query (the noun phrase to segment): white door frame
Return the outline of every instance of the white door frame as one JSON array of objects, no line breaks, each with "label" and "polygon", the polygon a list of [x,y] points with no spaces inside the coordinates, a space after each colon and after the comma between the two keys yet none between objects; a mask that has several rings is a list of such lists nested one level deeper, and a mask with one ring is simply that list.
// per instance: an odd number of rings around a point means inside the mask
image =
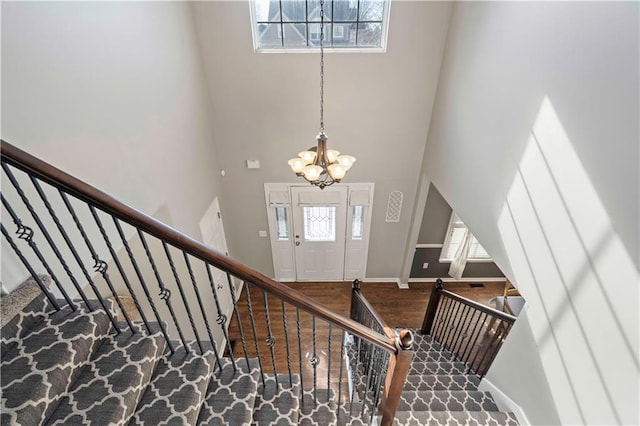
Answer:
[{"label": "white door frame", "polygon": [[[295,240],[293,232],[293,212],[291,200],[291,187],[301,187],[312,188],[308,185],[284,183],[264,183],[265,197],[275,279],[281,281],[296,281],[296,263],[294,249]],[[344,280],[361,279],[366,278],[366,272],[370,234],[374,188],[374,183],[351,183],[349,184],[336,184],[348,188],[344,265]],[[362,224],[359,235],[354,238],[353,230],[355,206],[363,206],[358,210],[363,213]],[[281,218],[287,218],[278,225],[276,219],[276,210]]]}]

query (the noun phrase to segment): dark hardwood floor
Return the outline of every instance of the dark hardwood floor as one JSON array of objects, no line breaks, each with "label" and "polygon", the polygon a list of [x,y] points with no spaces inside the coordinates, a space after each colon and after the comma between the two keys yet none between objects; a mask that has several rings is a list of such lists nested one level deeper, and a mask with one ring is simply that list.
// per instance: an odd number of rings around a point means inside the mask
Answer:
[{"label": "dark hardwood floor", "polygon": [[[304,387],[309,389],[315,380],[317,389],[326,389],[329,385],[337,394],[341,365],[340,353],[343,331],[335,327],[329,327],[328,323],[320,319],[313,319],[311,315],[266,294],[256,286],[249,286],[251,305],[247,304],[247,294],[244,290],[237,305],[241,320],[239,326],[235,314],[229,328],[229,338],[234,344],[234,357],[254,357],[260,352],[264,373],[271,373],[275,370],[280,374],[301,373]],[[395,283],[368,283],[362,283],[361,292],[389,326],[401,328],[420,328],[432,288],[432,283],[411,283],[409,289],[399,289]],[[296,282],[288,285],[342,315],[349,317],[351,298],[351,282]],[[482,287],[471,287],[469,283],[445,283],[445,288],[470,299],[486,304],[491,298],[503,294],[504,282],[484,282]],[[314,352],[319,360],[315,373],[311,362]],[[269,328],[274,339],[272,346],[268,345]],[[345,378],[343,373],[342,399],[345,399]],[[241,338],[240,326],[244,337],[244,345]]]}]

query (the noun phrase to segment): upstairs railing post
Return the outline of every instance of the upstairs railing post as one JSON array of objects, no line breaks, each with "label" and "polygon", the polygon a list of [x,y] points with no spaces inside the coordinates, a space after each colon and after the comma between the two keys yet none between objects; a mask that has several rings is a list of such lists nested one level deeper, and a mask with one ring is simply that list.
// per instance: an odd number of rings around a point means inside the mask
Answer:
[{"label": "upstairs railing post", "polygon": [[441,296],[441,290],[443,290],[443,282],[441,279],[437,279],[433,286],[432,290],[425,314],[425,315],[421,329],[421,334],[430,334],[432,328],[436,313],[437,309]]},{"label": "upstairs railing post", "polygon": [[413,335],[409,330],[403,329],[396,338],[397,354],[391,354],[387,375],[385,381],[384,391],[380,410],[382,415],[381,426],[387,426],[392,425],[408,374],[414,353],[412,349],[413,341]]},{"label": "upstairs railing post", "polygon": [[350,306],[350,316],[351,320],[356,318],[356,312],[357,308],[356,297],[355,299],[354,293],[359,292],[361,287],[361,282],[359,279],[355,279],[352,283],[351,303]]}]

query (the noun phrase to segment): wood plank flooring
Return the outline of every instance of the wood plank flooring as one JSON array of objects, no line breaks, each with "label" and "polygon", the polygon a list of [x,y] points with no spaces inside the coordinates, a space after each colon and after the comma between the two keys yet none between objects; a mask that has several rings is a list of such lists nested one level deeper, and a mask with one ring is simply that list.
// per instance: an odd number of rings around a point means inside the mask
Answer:
[{"label": "wood plank flooring", "polygon": [[[346,378],[343,373],[342,386],[338,386],[340,370],[344,371],[340,356],[343,333],[341,329],[329,327],[328,323],[311,315],[266,294],[256,286],[251,286],[248,294],[251,304],[247,303],[247,291],[243,291],[238,304],[240,324],[234,314],[229,329],[230,340],[235,342],[233,354],[236,358],[255,357],[259,351],[264,372],[271,373],[275,370],[280,374],[301,373],[304,388],[311,388],[313,382],[318,389],[331,388],[336,394],[341,393],[344,401],[346,390],[344,385]],[[399,289],[395,283],[381,283],[362,283],[361,292],[389,326],[403,328],[420,328],[432,288],[430,283],[411,283],[409,289]],[[349,317],[351,298],[351,282],[295,282],[287,285],[314,299],[319,303],[344,316]],[[445,288],[470,299],[486,304],[491,298],[503,294],[504,282],[485,282],[481,288],[475,288],[466,283],[446,283]],[[315,352],[319,362],[314,370],[311,360]],[[271,347],[268,338],[270,334],[273,338]],[[242,342],[240,328],[245,338]]]}]

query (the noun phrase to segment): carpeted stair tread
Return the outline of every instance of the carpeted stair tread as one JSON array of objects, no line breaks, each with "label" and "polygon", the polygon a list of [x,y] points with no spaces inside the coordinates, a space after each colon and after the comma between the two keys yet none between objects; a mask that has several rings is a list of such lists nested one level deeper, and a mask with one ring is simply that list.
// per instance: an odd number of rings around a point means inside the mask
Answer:
[{"label": "carpeted stair tread", "polygon": [[299,409],[300,385],[300,380],[299,375],[292,375],[291,378],[285,374],[278,374],[278,382],[276,386],[275,375],[265,375],[265,386],[259,381],[258,391],[255,402],[254,408],[252,425],[289,425],[298,423]]},{"label": "carpeted stair tread", "polygon": [[299,424],[304,426],[327,425],[332,425],[336,424],[336,406],[333,391],[325,389],[317,389],[314,398],[314,392],[310,390],[304,390],[304,399],[300,401],[300,407]]},{"label": "carpeted stair tread", "polygon": [[475,391],[409,391],[403,390],[397,411],[499,411],[497,406],[489,394],[485,392]]},{"label": "carpeted stair tread", "polygon": [[370,412],[366,407],[363,414],[363,403],[359,402],[355,402],[351,403],[347,402],[340,405],[339,410],[336,410],[337,420],[337,426],[360,426],[369,425],[371,417]]},{"label": "carpeted stair tread", "polygon": [[432,375],[467,374],[467,369],[464,363],[460,362],[412,362],[409,372],[410,375],[423,374]]},{"label": "carpeted stair tread", "polygon": [[83,310],[73,311],[67,308],[50,315],[32,329],[13,350],[3,356],[1,376],[2,393],[1,424],[37,424],[51,415],[60,400],[68,390],[80,373],[82,366],[87,363],[101,342],[111,330],[111,324],[106,314],[102,311],[87,312]]},{"label": "carpeted stair tread", "polygon": [[215,357],[213,353],[207,352],[203,355],[193,351],[188,352],[182,347],[178,347],[173,355],[169,354],[165,357],[161,358],[129,424],[136,425],[158,424],[163,421],[169,424],[180,423],[195,424],[201,407],[205,399],[207,389],[211,375],[215,367]]},{"label": "carpeted stair tread", "polygon": [[205,400],[200,411],[197,421],[197,425],[221,425],[246,425],[251,424],[253,410],[260,377],[259,364],[257,358],[250,358],[248,363],[243,359],[236,360],[237,369],[234,373],[233,363],[225,357],[222,370],[218,370],[211,379],[208,386]]},{"label": "carpeted stair tread", "polygon": [[97,350],[93,357],[85,366],[68,394],[64,397],[51,417],[47,420],[47,424],[126,424],[130,419],[142,395],[165,348],[165,339],[160,333],[148,336],[142,333],[133,334],[128,331],[117,335],[110,335]]},{"label": "carpeted stair tread", "polygon": [[492,411],[424,411],[397,411],[393,425],[398,426],[423,426],[421,425],[446,426],[518,426],[517,420],[513,413],[498,412]]},{"label": "carpeted stair tread", "polygon": [[475,375],[409,375],[405,384],[404,390],[464,390],[469,391],[476,390],[481,380]]},{"label": "carpeted stair tread", "polygon": [[455,355],[448,351],[414,351],[414,355],[413,362],[454,362],[458,361],[455,357]]},{"label": "carpeted stair tread", "polygon": [[[37,285],[33,278],[29,278],[9,294],[0,298],[0,303],[1,317],[3,326],[0,335],[0,353],[4,354],[16,347],[21,338],[25,337],[31,329],[40,323],[51,313],[55,312],[55,308],[40,289]],[[41,280],[48,288],[50,281],[49,276],[41,276]]]}]

